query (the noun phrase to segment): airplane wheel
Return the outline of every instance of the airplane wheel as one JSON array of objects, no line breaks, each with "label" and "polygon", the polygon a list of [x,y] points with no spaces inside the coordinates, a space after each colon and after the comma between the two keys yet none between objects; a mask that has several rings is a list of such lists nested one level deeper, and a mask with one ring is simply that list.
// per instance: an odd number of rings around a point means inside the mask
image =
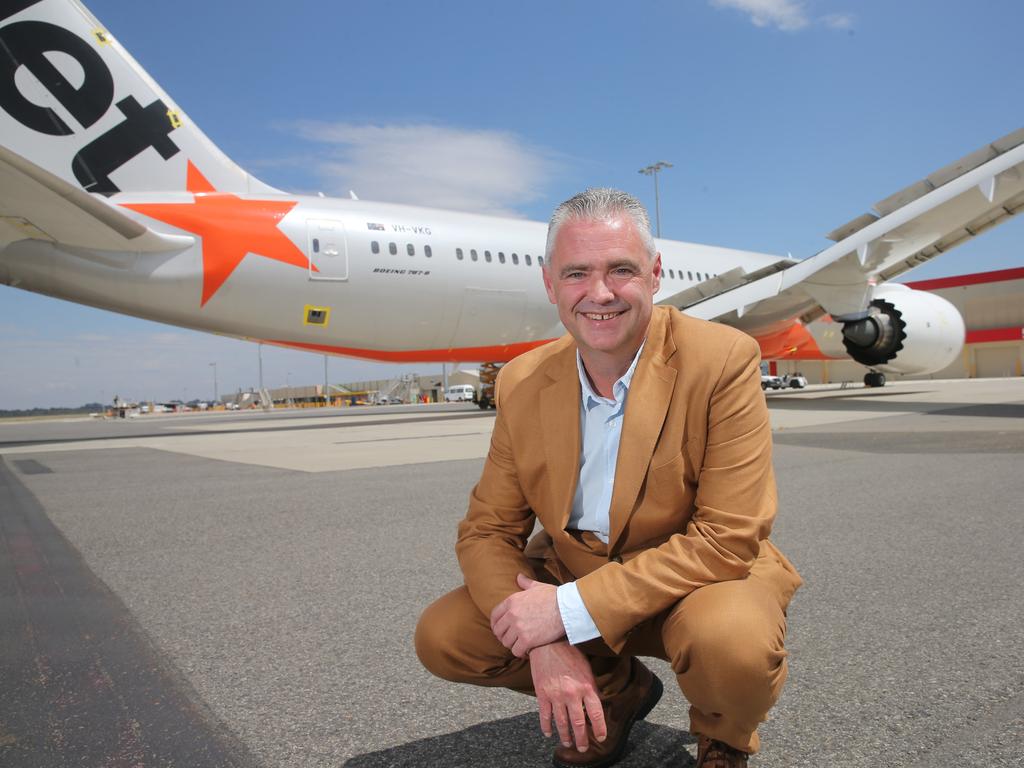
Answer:
[{"label": "airplane wheel", "polygon": [[886,380],[884,373],[872,371],[864,375],[864,383],[866,387],[879,388],[885,386]]}]

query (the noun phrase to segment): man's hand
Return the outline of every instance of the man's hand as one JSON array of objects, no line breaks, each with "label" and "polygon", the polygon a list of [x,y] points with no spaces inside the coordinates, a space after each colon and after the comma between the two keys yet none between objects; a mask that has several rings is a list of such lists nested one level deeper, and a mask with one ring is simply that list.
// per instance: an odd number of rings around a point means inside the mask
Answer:
[{"label": "man's hand", "polygon": [[535,581],[519,573],[516,583],[522,591],[512,595],[495,607],[490,616],[491,629],[497,639],[517,657],[523,658],[534,648],[551,643],[563,637],[565,632],[558,606],[555,586]]},{"label": "man's hand", "polygon": [[571,747],[574,741],[579,752],[585,752],[589,745],[587,722],[589,718],[594,737],[601,743],[605,740],[607,733],[604,713],[590,665],[583,653],[564,641],[534,648],[530,655],[531,672],[539,706],[540,726],[545,736],[551,737],[551,721],[554,716],[559,738],[564,746]]}]

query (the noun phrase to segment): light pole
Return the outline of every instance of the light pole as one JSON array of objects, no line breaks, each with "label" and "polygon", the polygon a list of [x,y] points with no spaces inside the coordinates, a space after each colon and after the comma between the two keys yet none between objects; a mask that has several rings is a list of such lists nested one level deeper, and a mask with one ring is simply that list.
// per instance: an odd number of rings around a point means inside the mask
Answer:
[{"label": "light pole", "polygon": [[324,354],[324,393],[325,407],[330,406],[330,401],[328,387],[328,355]]},{"label": "light pole", "polygon": [[664,161],[657,161],[656,163],[639,170],[639,173],[646,175],[653,176],[654,181],[656,208],[656,236],[660,238],[660,206],[658,182],[658,172],[664,169],[674,167],[671,163]]},{"label": "light pole", "polygon": [[215,407],[219,399],[218,391],[217,372],[217,362],[212,362],[208,364],[213,368],[214,390],[214,399],[213,401]]},{"label": "light pole", "polygon": [[258,343],[258,365],[259,385],[259,389],[262,403],[262,393],[264,388],[263,379],[262,347],[262,343]]}]

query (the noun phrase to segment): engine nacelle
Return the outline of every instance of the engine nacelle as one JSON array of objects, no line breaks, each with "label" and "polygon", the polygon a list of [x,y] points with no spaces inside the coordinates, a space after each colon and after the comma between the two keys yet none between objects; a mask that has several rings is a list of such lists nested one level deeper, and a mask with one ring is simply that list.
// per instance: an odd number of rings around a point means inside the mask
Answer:
[{"label": "engine nacelle", "polygon": [[962,316],[951,303],[937,295],[911,289],[902,284],[888,283],[877,287],[873,294],[871,314],[862,320],[844,323],[843,340],[847,353],[857,362],[886,373],[923,374],[940,370],[952,363],[962,349],[965,337],[965,326]]}]

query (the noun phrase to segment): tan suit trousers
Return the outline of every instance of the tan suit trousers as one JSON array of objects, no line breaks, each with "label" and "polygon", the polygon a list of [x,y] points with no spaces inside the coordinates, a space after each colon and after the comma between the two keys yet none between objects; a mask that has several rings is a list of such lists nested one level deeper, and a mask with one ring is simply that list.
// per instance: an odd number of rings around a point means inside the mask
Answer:
[{"label": "tan suit trousers", "polygon": [[[779,584],[799,583],[773,555],[775,549],[769,544],[746,578],[713,584],[697,589],[668,610],[636,626],[621,653],[617,655],[599,638],[579,645],[591,663],[602,700],[622,692],[629,679],[632,656],[650,656],[668,661],[690,706],[690,730],[727,743],[751,754],[760,748],[756,730],[778,698],[787,674],[785,640],[786,622],[785,610],[793,591],[780,588]],[[416,650],[424,666],[436,676],[451,681],[485,686],[502,687],[533,695],[533,685],[528,659],[517,659],[492,634],[488,618],[476,606],[463,586],[433,602],[422,614],[415,635]],[[555,557],[546,534],[540,533],[525,550],[534,569],[533,578],[557,585],[574,578]],[[598,553],[605,545],[588,533],[579,539]]]}]

